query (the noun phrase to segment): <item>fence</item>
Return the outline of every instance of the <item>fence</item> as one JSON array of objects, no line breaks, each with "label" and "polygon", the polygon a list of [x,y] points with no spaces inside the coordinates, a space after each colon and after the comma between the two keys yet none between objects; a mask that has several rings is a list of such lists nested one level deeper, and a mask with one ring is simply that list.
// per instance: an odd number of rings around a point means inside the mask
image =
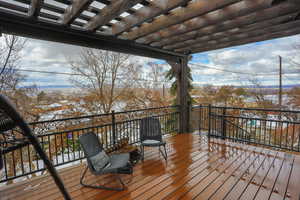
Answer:
[{"label": "fence", "polygon": [[267,146],[278,149],[300,152],[300,120],[299,122],[300,115],[300,111],[279,110],[269,109],[241,108],[234,107],[204,106],[193,106],[194,113],[196,110],[198,117],[198,126],[199,132],[207,132],[208,136],[219,137],[225,139]]},{"label": "fence", "polygon": [[[167,134],[174,133],[178,131],[179,114],[177,106],[166,107],[152,108],[128,111],[120,112],[114,112],[107,114],[84,116],[63,119],[35,122],[29,124],[32,130],[38,138],[43,148],[55,166],[65,166],[79,162],[84,158],[83,152],[81,151],[78,139],[81,134],[89,132],[93,132],[97,134],[99,139],[103,144],[106,151],[112,151],[117,148],[121,142],[132,144],[139,142],[139,123],[142,118],[151,116],[160,119],[163,134]],[[44,164],[31,145],[28,145],[4,155],[4,169],[0,175],[0,183],[9,183],[18,178],[22,179],[42,174],[45,170]]]}]

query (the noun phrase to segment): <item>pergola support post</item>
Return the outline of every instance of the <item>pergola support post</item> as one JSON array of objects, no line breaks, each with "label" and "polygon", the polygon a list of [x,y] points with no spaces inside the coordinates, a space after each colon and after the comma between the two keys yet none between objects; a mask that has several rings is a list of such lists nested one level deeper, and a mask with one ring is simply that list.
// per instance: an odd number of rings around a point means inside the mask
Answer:
[{"label": "pergola support post", "polygon": [[168,62],[171,66],[176,75],[177,87],[177,105],[180,105],[179,112],[180,112],[179,125],[179,133],[187,133],[189,130],[189,124],[190,106],[188,103],[188,69],[187,71],[188,65],[187,67],[188,61],[188,56],[182,58],[180,58],[179,63]]}]

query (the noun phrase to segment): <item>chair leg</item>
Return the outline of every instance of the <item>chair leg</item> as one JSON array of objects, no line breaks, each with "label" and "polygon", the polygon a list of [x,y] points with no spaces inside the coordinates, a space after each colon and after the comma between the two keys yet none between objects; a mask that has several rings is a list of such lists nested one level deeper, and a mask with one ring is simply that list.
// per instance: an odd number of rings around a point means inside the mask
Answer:
[{"label": "chair leg", "polygon": [[142,159],[141,157],[142,161],[144,161],[144,147],[145,146],[141,145]]},{"label": "chair leg", "polygon": [[164,153],[161,149],[159,145],[159,150],[162,155],[167,162],[167,154],[165,145],[163,145],[164,149]]},{"label": "chair leg", "polygon": [[84,183],[83,180],[87,172],[88,168],[88,166],[87,165],[85,169],[84,170],[84,171],[81,176],[80,180],[80,184],[85,187],[88,187],[96,189],[102,189],[106,190],[119,191],[123,191],[125,189],[125,185],[122,180],[118,175],[116,175],[116,179],[119,181],[122,186],[121,188],[115,188],[103,186],[91,185]]}]

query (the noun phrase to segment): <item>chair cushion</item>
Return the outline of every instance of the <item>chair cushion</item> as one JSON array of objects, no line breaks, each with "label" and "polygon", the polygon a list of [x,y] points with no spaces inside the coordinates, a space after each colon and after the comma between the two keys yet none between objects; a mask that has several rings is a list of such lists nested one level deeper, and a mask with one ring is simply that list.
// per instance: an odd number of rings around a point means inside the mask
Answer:
[{"label": "chair cushion", "polygon": [[102,170],[102,169],[110,166],[111,165],[110,163],[110,159],[108,155],[103,151],[99,152],[99,153],[95,155],[90,157],[90,160],[94,169],[97,171]]},{"label": "chair cushion", "polygon": [[114,154],[110,156],[110,164],[112,164],[108,167],[105,167],[102,171],[101,173],[117,173],[118,171],[118,169],[122,168],[127,167],[128,161],[129,163],[129,157],[130,159],[129,153],[122,153],[120,154]]},{"label": "chair cushion", "polygon": [[154,140],[147,139],[147,140],[142,141],[142,145],[147,146],[156,146],[163,145],[166,143],[164,141]]}]

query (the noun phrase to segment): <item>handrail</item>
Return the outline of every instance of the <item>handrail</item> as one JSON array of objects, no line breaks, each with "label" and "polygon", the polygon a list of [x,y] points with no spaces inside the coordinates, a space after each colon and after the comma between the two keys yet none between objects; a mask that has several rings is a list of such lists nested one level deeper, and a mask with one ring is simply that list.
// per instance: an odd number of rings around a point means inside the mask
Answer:
[{"label": "handrail", "polygon": [[[65,121],[79,119],[91,118],[100,117],[108,116],[112,115],[112,112],[108,113],[98,114],[91,115],[87,115],[75,117],[65,118],[60,119],[46,120],[34,122],[27,123],[30,125],[34,125],[43,123],[56,122],[61,121]],[[128,111],[114,112],[114,114],[122,114],[136,112],[146,111],[150,110],[154,110],[170,108],[177,108],[180,106],[177,105],[173,106],[155,107],[142,109],[130,110]]]},{"label": "handrail", "polygon": [[[252,108],[236,107],[229,107],[215,106],[211,106],[213,108],[217,108],[221,109],[223,108],[235,110],[241,110],[254,111],[258,111],[275,112],[284,112],[295,113],[299,113],[300,115],[300,109],[299,111],[297,110],[290,110],[274,109],[258,108]],[[207,105],[196,105],[191,108],[208,108],[209,106]]]}]

